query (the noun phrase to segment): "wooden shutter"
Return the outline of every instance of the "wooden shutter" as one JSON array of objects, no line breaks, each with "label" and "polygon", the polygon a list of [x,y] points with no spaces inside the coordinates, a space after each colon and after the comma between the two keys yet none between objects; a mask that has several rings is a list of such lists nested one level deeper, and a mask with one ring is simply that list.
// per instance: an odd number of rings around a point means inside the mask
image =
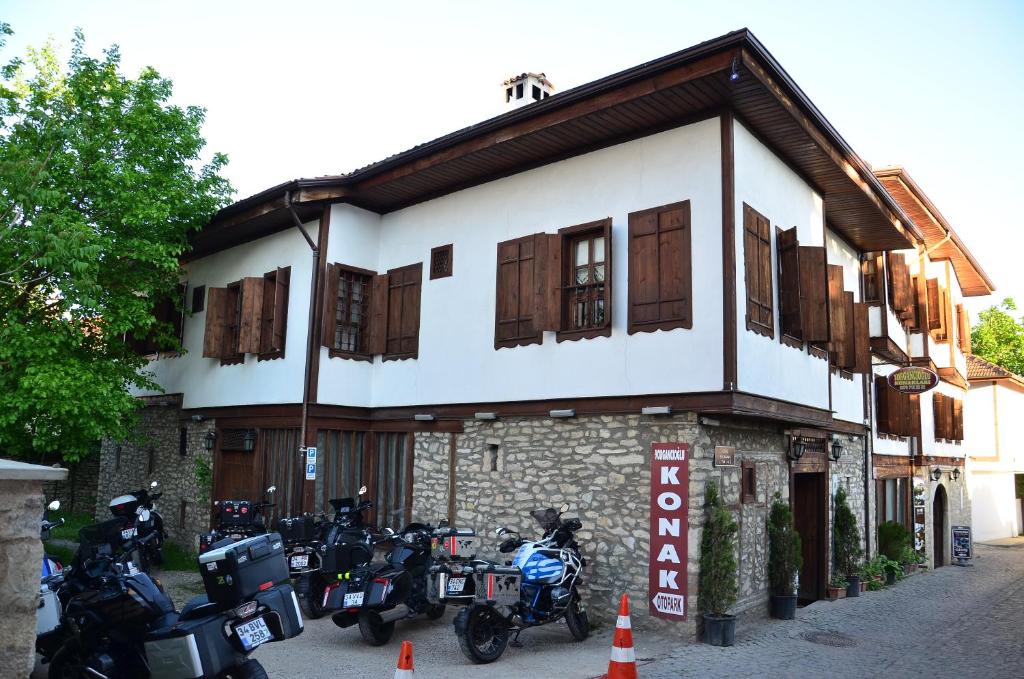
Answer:
[{"label": "wooden shutter", "polygon": [[258,354],[260,350],[260,334],[262,323],[262,319],[264,279],[260,277],[246,277],[241,280],[241,312],[239,320],[238,353],[247,353]]},{"label": "wooden shutter", "polygon": [[912,276],[913,304],[913,313],[908,324],[908,329],[922,331],[926,329],[928,322],[928,300],[926,280],[923,275]]},{"label": "wooden shutter", "polygon": [[942,324],[941,335],[943,341],[951,341],[952,337],[954,320],[952,314],[951,292],[943,287],[941,290],[942,318]]},{"label": "wooden shutter", "polygon": [[[563,294],[564,288],[562,255],[564,247],[563,237],[556,234],[535,234],[534,239],[534,281],[535,291],[534,312],[537,330],[559,331],[563,329]],[[610,242],[610,237],[606,242],[606,248]]]},{"label": "wooden shutter", "polygon": [[894,313],[903,321],[911,316],[913,307],[909,274],[909,269],[903,254],[889,253],[888,257],[889,273],[889,296]]},{"label": "wooden shutter", "polygon": [[961,351],[966,354],[970,354],[972,350],[972,344],[970,323],[967,311],[963,304],[958,304],[956,307],[958,326],[958,343]]},{"label": "wooden shutter", "polygon": [[280,352],[284,350],[285,344],[290,274],[290,266],[265,274],[264,279],[260,349],[261,354]]},{"label": "wooden shutter", "polygon": [[866,253],[862,268],[865,279],[865,301],[874,302],[881,302],[883,293],[885,289],[884,259],[882,253]]},{"label": "wooden shutter", "polygon": [[499,243],[497,249],[497,268],[495,322],[495,348],[542,343],[542,330],[536,326],[536,308],[540,295],[535,276],[537,243],[546,242],[546,234],[537,234]]},{"label": "wooden shutter", "polygon": [[837,350],[837,365],[846,368],[854,368],[856,360],[855,311],[854,295],[852,292],[843,291],[842,304],[843,326],[845,334],[841,336]]},{"label": "wooden shutter", "polygon": [[934,439],[943,439],[948,438],[946,426],[947,414],[946,398],[942,393],[935,392],[933,395],[933,409]]},{"label": "wooden shutter", "polygon": [[418,356],[418,338],[420,319],[420,307],[422,276],[422,262],[413,265],[389,270],[385,344],[384,356],[399,358],[414,358]]},{"label": "wooden shutter", "polygon": [[891,396],[896,393],[889,388],[887,377],[876,375],[874,379],[875,399],[875,417],[876,427],[880,432],[891,433],[888,428],[889,414]]},{"label": "wooden shutter", "polygon": [[909,437],[913,436],[916,429],[916,424],[915,419],[916,415],[913,407],[913,403],[910,394],[900,393],[900,422],[899,435]]},{"label": "wooden shutter", "polygon": [[799,339],[803,338],[801,318],[800,269],[799,255],[800,251],[796,227],[777,232],[779,296],[780,318],[780,332],[784,335]]},{"label": "wooden shutter", "polygon": [[373,355],[385,353],[386,347],[389,294],[389,274],[382,274],[373,276],[370,293],[370,312],[369,327],[367,337],[367,353]]},{"label": "wooden shutter", "polygon": [[926,284],[927,311],[928,325],[929,330],[938,330],[942,327],[940,299],[940,292],[937,279],[927,279]]},{"label": "wooden shutter", "polygon": [[906,403],[901,393],[887,386],[890,390],[889,397],[889,404],[886,431],[891,434],[899,436],[903,436],[905,421],[904,407]]},{"label": "wooden shutter", "polygon": [[227,288],[209,288],[207,298],[203,350],[203,357],[212,358],[220,358],[230,356],[233,352],[226,351],[226,339],[228,316],[231,311],[229,303],[231,297]]},{"label": "wooden shutter", "polygon": [[827,309],[827,265],[825,249],[819,246],[800,246],[798,258],[800,270],[800,279],[799,283],[802,331],[804,340],[810,342],[825,342],[829,340],[829,319]]},{"label": "wooden shutter", "polygon": [[847,336],[846,317],[844,310],[844,278],[842,265],[827,265],[828,275],[827,283],[828,287],[828,302],[829,334],[830,350],[837,353],[841,350],[841,345]]},{"label": "wooden shutter", "polygon": [[773,300],[771,260],[771,236],[769,220],[748,205],[744,204],[744,250],[746,301],[746,321],[747,329],[769,337],[774,337]]},{"label": "wooden shutter", "polygon": [[963,401],[959,399],[953,399],[953,430],[952,439],[958,441],[962,441],[964,437],[963,434]]},{"label": "wooden shutter", "polygon": [[870,333],[869,328],[869,303],[858,303],[854,305],[853,318],[854,358],[852,368],[853,372],[864,374],[871,373]]},{"label": "wooden shutter", "polygon": [[921,420],[920,407],[920,394],[908,394],[907,397],[910,415],[910,425],[906,435],[912,437],[920,437]]},{"label": "wooden shutter", "polygon": [[692,275],[690,207],[689,201],[678,203],[629,214],[628,223],[628,334],[680,328],[692,328]]},{"label": "wooden shutter", "polygon": [[341,269],[338,265],[333,263],[327,265],[324,293],[321,335],[321,344],[329,348],[334,348],[336,335],[338,296]]}]

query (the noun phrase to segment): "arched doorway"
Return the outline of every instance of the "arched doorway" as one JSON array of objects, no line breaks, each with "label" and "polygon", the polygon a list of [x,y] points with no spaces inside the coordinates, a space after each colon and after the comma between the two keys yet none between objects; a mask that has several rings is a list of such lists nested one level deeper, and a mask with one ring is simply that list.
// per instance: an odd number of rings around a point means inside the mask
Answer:
[{"label": "arched doorway", "polygon": [[945,538],[948,531],[946,525],[947,495],[944,487],[939,485],[936,489],[932,507],[933,535],[934,567],[937,568],[945,565]]}]

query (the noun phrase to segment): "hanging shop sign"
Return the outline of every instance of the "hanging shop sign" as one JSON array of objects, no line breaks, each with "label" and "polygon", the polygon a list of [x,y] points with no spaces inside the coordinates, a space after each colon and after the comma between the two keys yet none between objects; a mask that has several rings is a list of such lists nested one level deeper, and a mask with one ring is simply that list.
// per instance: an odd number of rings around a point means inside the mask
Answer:
[{"label": "hanging shop sign", "polygon": [[952,536],[951,549],[952,558],[960,560],[967,560],[972,558],[972,549],[971,526],[952,526],[951,529]]},{"label": "hanging shop sign", "polygon": [[650,615],[670,620],[685,621],[687,616],[688,494],[689,483],[688,472],[689,444],[677,443],[652,443],[651,450],[649,603]]},{"label": "hanging shop sign", "polygon": [[936,373],[926,368],[915,366],[899,368],[887,377],[888,384],[894,389],[904,394],[918,394],[926,392],[932,389],[938,384],[939,378]]}]

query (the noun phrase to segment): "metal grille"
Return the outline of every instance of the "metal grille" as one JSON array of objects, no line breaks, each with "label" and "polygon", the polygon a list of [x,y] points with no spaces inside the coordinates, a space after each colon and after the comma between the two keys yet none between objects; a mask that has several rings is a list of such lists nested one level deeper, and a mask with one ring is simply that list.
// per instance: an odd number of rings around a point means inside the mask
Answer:
[{"label": "metal grille", "polygon": [[342,270],[339,278],[335,335],[335,348],[342,351],[357,353],[365,351],[365,334],[368,315],[368,304],[370,276],[354,272]]},{"label": "metal grille", "polygon": [[568,305],[571,330],[603,327],[605,323],[605,242],[604,236],[591,234],[572,241],[570,247],[571,267],[571,280]]},{"label": "metal grille", "polygon": [[804,640],[817,644],[834,647],[852,647],[856,645],[856,641],[850,637],[834,631],[814,631],[812,632],[806,632],[801,635]]}]

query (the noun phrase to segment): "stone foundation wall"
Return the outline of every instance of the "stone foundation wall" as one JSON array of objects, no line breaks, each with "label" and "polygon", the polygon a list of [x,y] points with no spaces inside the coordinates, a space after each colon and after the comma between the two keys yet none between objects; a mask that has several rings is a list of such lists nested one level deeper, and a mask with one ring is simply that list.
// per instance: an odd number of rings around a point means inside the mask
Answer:
[{"label": "stone foundation wall", "polygon": [[0,480],[0,608],[4,612],[0,619],[0,677],[27,677],[32,669],[41,562],[43,550],[39,535],[44,506],[41,481]]},{"label": "stone foundation wall", "polygon": [[96,506],[99,472],[100,468],[100,457],[98,453],[87,456],[78,462],[68,463],[58,460],[53,461],[70,471],[66,481],[47,482],[43,484],[43,493],[47,502],[55,499],[60,500],[62,511],[93,513]]},{"label": "stone foundation wall", "polygon": [[932,568],[936,566],[935,562],[934,529],[935,522],[934,509],[934,501],[939,485],[945,489],[947,501],[945,521],[945,533],[943,541],[943,565],[951,565],[951,526],[971,526],[971,503],[964,476],[955,481],[950,478],[947,470],[943,472],[938,482],[932,480],[928,474],[932,468],[928,467],[918,470],[924,476],[916,477],[913,481],[925,484],[925,555],[927,565]]},{"label": "stone foundation wall", "polygon": [[[856,519],[862,554],[865,550],[867,537],[865,526],[871,526],[870,530],[874,530],[874,519],[872,514],[869,522],[865,525],[865,456],[864,437],[852,437],[842,436],[840,440],[843,446],[843,452],[838,462],[830,462],[830,490],[831,496],[829,522],[829,546],[833,545],[832,529],[835,512],[835,495],[840,486],[844,487],[847,493],[847,502]],[[829,563],[829,578],[833,575],[833,563]]]},{"label": "stone foundation wall", "polygon": [[[158,491],[164,493],[155,505],[163,518],[168,539],[191,552],[197,550],[199,534],[209,529],[209,490],[202,488],[197,476],[197,463],[207,465],[212,474],[212,454],[204,449],[205,434],[214,428],[214,420],[195,421],[182,418],[177,402],[169,398],[151,403],[140,411],[134,440],[119,442],[104,440],[99,458],[99,479],[96,496],[96,516],[101,519],[109,517],[108,504],[113,497],[149,486],[152,481],[159,481]],[[180,439],[182,427],[186,432],[185,455],[181,454]]]}]

